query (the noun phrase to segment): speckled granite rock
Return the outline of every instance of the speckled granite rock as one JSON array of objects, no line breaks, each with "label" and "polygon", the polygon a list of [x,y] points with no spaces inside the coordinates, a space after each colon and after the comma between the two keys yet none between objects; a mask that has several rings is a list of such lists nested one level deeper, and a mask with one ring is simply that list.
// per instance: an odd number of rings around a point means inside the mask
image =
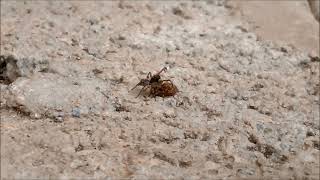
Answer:
[{"label": "speckled granite rock", "polygon": [[[99,1],[95,2],[61,1],[21,2],[1,1],[1,56],[6,57],[12,56],[22,64],[29,64],[32,58],[35,62],[46,62],[44,70],[30,66],[18,66],[12,71],[1,64],[1,74],[6,83],[1,83],[1,178],[8,179],[40,178],[45,179],[81,178],[184,179],[270,179],[274,178],[319,179],[319,58],[309,56],[291,46],[280,46],[259,40],[254,33],[246,32],[243,23],[232,19],[224,1],[188,2],[125,2]],[[154,73],[164,66],[170,67],[163,77],[172,80],[181,91],[173,98],[135,98],[139,90],[129,91],[133,86],[150,71]],[[18,72],[17,78],[9,78],[8,72]],[[26,75],[19,73],[21,68],[28,70]]]}]

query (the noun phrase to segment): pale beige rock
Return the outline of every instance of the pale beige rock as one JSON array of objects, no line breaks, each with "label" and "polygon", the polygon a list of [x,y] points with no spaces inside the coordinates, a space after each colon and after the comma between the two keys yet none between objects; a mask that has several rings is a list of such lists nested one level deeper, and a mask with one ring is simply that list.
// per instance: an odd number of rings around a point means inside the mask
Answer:
[{"label": "pale beige rock", "polygon": [[[311,12],[307,1],[294,1],[290,0],[272,1],[268,0],[252,1],[240,1],[231,1],[227,2],[233,7],[234,14],[246,21],[248,21],[253,31],[257,33],[259,37],[265,40],[269,40],[281,44],[290,44],[304,51],[313,55],[319,55],[319,23],[313,16]],[[319,1],[315,1],[311,0],[310,4],[314,12],[319,11]]]},{"label": "pale beige rock", "polygon": [[[319,179],[319,146],[319,59],[309,57],[307,53],[286,45],[281,46],[259,39],[254,32],[246,28],[247,23],[229,15],[232,9],[223,1],[68,1],[1,1],[1,57],[0,61],[1,165],[1,179],[191,179]],[[165,66],[171,67],[161,75],[163,79],[171,79],[180,91],[175,97],[161,98],[135,97],[140,89],[129,91],[141,78],[145,78],[149,71],[155,73]],[[6,67],[9,55],[14,55],[16,61]]]}]

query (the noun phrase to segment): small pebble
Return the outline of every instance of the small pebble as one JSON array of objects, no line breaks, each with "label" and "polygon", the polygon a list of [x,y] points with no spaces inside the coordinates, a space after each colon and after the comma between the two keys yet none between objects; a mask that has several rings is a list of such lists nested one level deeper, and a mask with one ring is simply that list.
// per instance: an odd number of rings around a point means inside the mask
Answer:
[{"label": "small pebble", "polygon": [[73,108],[72,111],[72,116],[75,117],[80,118],[80,113],[81,115],[80,110],[79,108]]},{"label": "small pebble", "polygon": [[59,122],[59,123],[63,122],[64,118],[64,113],[62,112],[56,112],[54,116],[54,122]]}]

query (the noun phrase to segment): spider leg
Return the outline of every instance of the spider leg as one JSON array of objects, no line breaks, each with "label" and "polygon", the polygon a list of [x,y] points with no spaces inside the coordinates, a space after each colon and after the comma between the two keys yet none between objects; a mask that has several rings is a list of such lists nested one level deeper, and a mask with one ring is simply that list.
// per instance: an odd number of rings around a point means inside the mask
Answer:
[{"label": "spider leg", "polygon": [[148,96],[150,97],[153,96],[153,97],[156,102],[156,94],[155,96],[152,92],[152,86]]},{"label": "spider leg", "polygon": [[158,75],[162,72],[167,70],[167,67],[162,68],[157,74],[158,74]]},{"label": "spider leg", "polygon": [[140,83],[139,83],[135,85],[130,91],[131,91],[137,87]]},{"label": "spider leg", "polygon": [[143,91],[148,85],[145,86],[141,89],[139,93],[136,97],[136,98],[140,96],[140,95]]},{"label": "spider leg", "polygon": [[155,89],[150,85],[151,88],[150,89],[148,97],[152,97],[151,96],[155,97],[157,95],[153,94],[156,92],[152,91]]}]

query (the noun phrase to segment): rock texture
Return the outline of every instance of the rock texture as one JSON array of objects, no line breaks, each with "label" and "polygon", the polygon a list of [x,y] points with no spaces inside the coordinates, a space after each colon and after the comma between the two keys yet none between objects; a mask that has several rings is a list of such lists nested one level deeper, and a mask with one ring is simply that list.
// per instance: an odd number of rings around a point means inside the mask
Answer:
[{"label": "rock texture", "polygon": [[281,46],[283,44],[289,44],[293,45],[302,51],[318,56],[320,55],[319,48],[319,21],[316,19],[319,15],[319,8],[318,13],[316,12],[319,5],[319,0],[309,0],[309,4],[307,0],[291,1],[293,0],[270,1],[266,0],[264,1],[229,1],[229,5],[233,10],[233,14],[237,17],[249,22],[250,31],[254,31],[261,39],[275,42]]},{"label": "rock texture", "polygon": [[[224,1],[180,2],[153,1],[125,2],[99,1],[95,2],[73,1],[41,1],[37,2],[1,1],[1,102],[1,179],[39,178],[44,179],[82,178],[179,179],[272,179],[319,179],[319,125],[319,57],[309,55],[289,45],[279,45],[259,40],[255,34],[249,31],[246,23],[234,19],[228,5]],[[129,91],[133,86],[150,71],[154,73],[165,66],[170,69],[162,75],[166,79],[171,79],[180,91],[176,97],[151,99],[146,97],[135,98],[140,89]]]}]

